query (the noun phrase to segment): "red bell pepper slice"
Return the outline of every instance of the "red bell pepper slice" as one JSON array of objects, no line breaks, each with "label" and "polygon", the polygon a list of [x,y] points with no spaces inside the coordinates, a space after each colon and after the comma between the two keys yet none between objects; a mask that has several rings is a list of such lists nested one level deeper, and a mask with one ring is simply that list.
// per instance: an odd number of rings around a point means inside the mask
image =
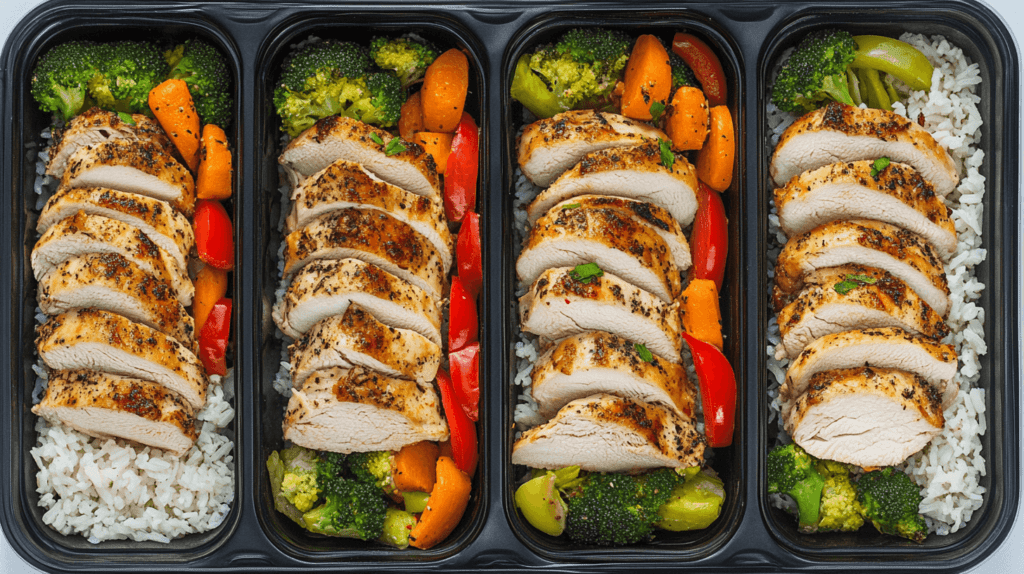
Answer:
[{"label": "red bell pepper slice", "polygon": [[448,346],[449,352],[457,351],[468,344],[478,340],[478,317],[475,301],[469,296],[459,276],[453,276],[450,291]]},{"label": "red bell pepper slice", "polygon": [[480,225],[479,215],[472,211],[468,211],[465,216],[457,238],[456,253],[458,273],[464,287],[474,301],[481,290],[482,282],[482,267]]},{"label": "red bell pepper slice", "polygon": [[728,252],[728,224],[723,203],[719,194],[710,188],[702,181],[698,181],[698,198],[699,206],[696,214],[691,237],[691,247],[693,263],[693,277],[697,279],[709,279],[714,281],[717,289],[721,291],[725,270],[725,265]]},{"label": "red bell pepper slice", "polygon": [[437,379],[441,394],[442,401],[450,431],[450,439],[453,459],[459,468],[471,476],[473,475],[478,460],[476,427],[459,405],[456,399],[452,381],[447,372],[440,368],[437,373]]},{"label": "red bell pepper slice", "polygon": [[200,358],[206,370],[207,374],[225,376],[227,371],[226,362],[226,353],[230,335],[232,300],[228,298],[221,298],[215,303],[208,316],[199,335],[199,344]]},{"label": "red bell pepper slice", "polygon": [[449,361],[456,399],[469,419],[478,422],[479,398],[479,354],[480,344],[476,342],[468,345],[458,351],[449,353]]},{"label": "red bell pepper slice", "polygon": [[699,382],[705,422],[705,434],[710,447],[724,447],[732,445],[737,394],[737,387],[734,372],[727,358],[715,347],[684,332],[684,337],[690,347]]},{"label": "red bell pepper slice", "polygon": [[220,202],[213,200],[198,200],[196,206],[194,217],[194,224],[197,250],[201,260],[217,269],[232,270],[234,261],[234,247],[232,222],[226,210]]},{"label": "red bell pepper slice", "polygon": [[446,217],[451,222],[461,221],[464,215],[475,207],[476,201],[478,166],[479,162],[479,134],[477,125],[471,116],[465,111],[454,135],[444,178],[445,189],[443,199]]},{"label": "red bell pepper slice", "polygon": [[710,47],[703,41],[692,34],[684,33],[676,33],[673,39],[672,46],[673,52],[680,56],[693,71],[704,92],[710,107],[726,104],[727,96],[724,71],[718,58]]}]

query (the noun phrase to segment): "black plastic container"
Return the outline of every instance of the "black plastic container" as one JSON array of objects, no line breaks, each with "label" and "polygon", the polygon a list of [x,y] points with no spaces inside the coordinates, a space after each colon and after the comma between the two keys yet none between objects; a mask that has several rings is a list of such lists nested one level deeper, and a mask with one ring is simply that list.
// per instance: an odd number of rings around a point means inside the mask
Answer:
[{"label": "black plastic container", "polygon": [[[1019,287],[1018,189],[1019,61],[1009,32],[997,16],[975,3],[895,1],[640,3],[627,8],[608,2],[470,2],[446,4],[387,2],[321,5],[301,2],[155,2],[127,7],[117,3],[61,0],[37,8],[18,25],[5,46],[0,70],[3,104],[0,236],[6,257],[0,266],[0,283],[11,287],[0,298],[0,320],[12,327],[4,333],[0,369],[10,375],[11,389],[0,397],[0,429],[12,438],[0,445],[0,463],[6,470],[0,496],[0,523],[16,551],[33,565],[48,571],[174,571],[183,569],[236,571],[501,570],[542,567],[560,571],[684,570],[901,570],[961,571],[987,558],[1008,534],[1018,506]],[[511,503],[515,472],[509,461],[515,393],[511,389],[515,332],[511,196],[517,107],[507,98],[512,67],[518,54],[573,24],[600,24],[656,34],[664,40],[685,28],[713,44],[729,75],[730,103],[738,130],[739,161],[732,189],[726,197],[731,226],[730,259],[724,305],[728,353],[741,384],[734,446],[718,452],[714,465],[726,478],[729,501],[713,527],[700,533],[660,534],[654,544],[612,549],[583,548],[539,534],[523,522]],[[987,389],[989,431],[983,440],[988,469],[986,503],[963,531],[918,546],[869,533],[815,537],[798,535],[790,518],[771,508],[764,495],[764,455],[768,446],[764,325],[769,317],[765,289],[768,188],[764,184],[770,144],[764,125],[765,80],[772,61],[807,30],[826,25],[895,35],[904,30],[944,34],[981,65],[987,187],[985,217],[987,261],[977,272],[987,286],[982,302],[988,317],[981,385]],[[289,45],[310,34],[367,40],[374,32],[417,30],[445,47],[457,46],[471,53],[471,108],[482,128],[479,209],[482,221],[485,286],[481,299],[482,345],[481,459],[470,508],[451,538],[431,551],[401,550],[343,540],[324,540],[303,533],[271,508],[265,462],[270,450],[280,447],[281,400],[271,386],[281,352],[269,315],[276,287],[278,126],[269,100],[276,69]],[[35,464],[27,453],[35,440],[30,405],[34,287],[27,258],[34,240],[33,159],[24,152],[47,123],[28,94],[27,77],[36,58],[48,45],[77,37],[96,38],[114,30],[122,37],[202,35],[220,45],[235,69],[236,228],[235,319],[236,417],[235,421],[236,497],[225,523],[210,533],[189,536],[165,545],[113,541],[94,546],[79,537],[63,537],[42,524],[34,490]]]}]

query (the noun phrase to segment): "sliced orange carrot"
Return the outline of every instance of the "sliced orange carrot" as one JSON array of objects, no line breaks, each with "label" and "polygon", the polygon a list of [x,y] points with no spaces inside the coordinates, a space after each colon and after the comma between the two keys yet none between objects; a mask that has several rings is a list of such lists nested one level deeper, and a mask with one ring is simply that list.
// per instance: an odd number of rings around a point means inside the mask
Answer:
[{"label": "sliced orange carrot", "polygon": [[170,138],[190,169],[194,171],[198,168],[199,158],[198,153],[200,145],[200,120],[186,83],[179,79],[169,79],[152,89],[149,94],[148,101],[151,110],[161,126]]},{"label": "sliced orange carrot", "polygon": [[683,326],[685,331],[692,336],[700,340],[716,346],[720,351],[723,347],[723,341],[718,292],[714,281],[709,279],[693,279],[681,295],[681,309]]},{"label": "sliced orange carrot", "polygon": [[401,491],[414,491],[430,493],[433,488],[436,480],[436,468],[439,455],[439,446],[435,443],[427,440],[403,447],[395,456],[393,463],[394,467],[393,476],[395,487]]},{"label": "sliced orange carrot", "polygon": [[407,141],[414,141],[413,137],[415,133],[424,130],[422,102],[420,91],[410,95],[401,108],[398,125],[400,136]]},{"label": "sliced orange carrot", "polygon": [[428,131],[450,133],[454,132],[461,119],[469,85],[469,68],[467,56],[457,49],[451,49],[441,54],[427,69],[421,91],[421,99],[423,114],[424,129]]},{"label": "sliced orange carrot", "polygon": [[215,303],[226,296],[228,286],[227,271],[216,268],[210,265],[204,265],[198,272],[194,286],[195,292],[193,300],[194,332],[199,333]]},{"label": "sliced orange carrot", "polygon": [[672,142],[672,149],[677,151],[696,150],[701,148],[708,134],[709,112],[708,103],[702,90],[693,87],[683,86],[676,90],[666,114],[665,130]]},{"label": "sliced orange carrot", "polygon": [[425,151],[432,155],[437,166],[438,173],[443,175],[445,173],[448,159],[451,151],[454,134],[422,131],[415,134],[412,141],[419,144],[424,147]]},{"label": "sliced orange carrot", "polygon": [[196,189],[197,199],[228,199],[232,193],[232,158],[226,134],[221,128],[213,124],[206,124],[202,130],[199,167],[197,172]]},{"label": "sliced orange carrot", "polygon": [[627,64],[624,79],[621,114],[636,119],[648,121],[652,119],[650,108],[654,102],[660,102],[663,106],[667,103],[671,88],[671,69],[668,53],[660,41],[654,35],[641,35],[635,43]]},{"label": "sliced orange carrot", "polygon": [[735,154],[734,127],[729,109],[725,105],[712,107],[710,111],[710,129],[708,139],[698,153],[696,161],[697,177],[714,190],[721,192],[726,190],[732,182]]},{"label": "sliced orange carrot", "polygon": [[416,548],[429,549],[445,539],[458,524],[467,507],[471,492],[471,482],[469,476],[459,468],[451,458],[443,456],[438,459],[436,466],[436,482],[430,493],[426,510],[421,515],[419,521],[410,535],[410,545]]}]

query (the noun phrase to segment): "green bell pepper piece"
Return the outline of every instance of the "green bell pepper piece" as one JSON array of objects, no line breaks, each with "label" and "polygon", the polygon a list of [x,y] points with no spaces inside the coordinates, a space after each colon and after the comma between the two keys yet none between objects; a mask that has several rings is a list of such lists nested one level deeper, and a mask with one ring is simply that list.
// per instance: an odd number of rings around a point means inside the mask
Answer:
[{"label": "green bell pepper piece", "polygon": [[861,82],[862,90],[866,90],[866,99],[869,107],[891,111],[892,110],[890,98],[880,77],[878,70],[863,68],[858,70],[858,76]]},{"label": "green bell pepper piece", "polygon": [[850,67],[857,69],[869,68],[887,73],[905,83],[913,90],[930,90],[933,67],[925,55],[909,44],[893,38],[871,35],[853,36],[856,45],[855,58]]}]

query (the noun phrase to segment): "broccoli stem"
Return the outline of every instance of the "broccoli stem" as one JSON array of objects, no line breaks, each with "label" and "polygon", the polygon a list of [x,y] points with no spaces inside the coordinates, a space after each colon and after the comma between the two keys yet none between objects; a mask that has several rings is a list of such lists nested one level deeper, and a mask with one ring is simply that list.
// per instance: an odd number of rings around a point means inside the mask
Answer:
[{"label": "broccoli stem", "polygon": [[518,59],[510,91],[511,97],[521,103],[539,119],[549,118],[565,110],[560,104],[557,97],[548,87],[540,77],[533,73],[529,65],[529,55],[523,55]]}]

